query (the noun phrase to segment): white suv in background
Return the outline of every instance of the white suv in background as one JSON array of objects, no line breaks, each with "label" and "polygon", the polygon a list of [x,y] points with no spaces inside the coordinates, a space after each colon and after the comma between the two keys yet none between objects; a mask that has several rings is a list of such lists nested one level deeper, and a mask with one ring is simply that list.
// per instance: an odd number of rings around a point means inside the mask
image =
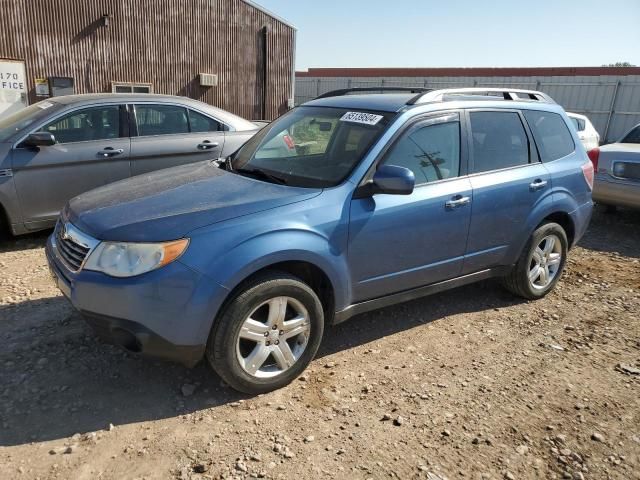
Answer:
[{"label": "white suv in background", "polygon": [[590,121],[586,116],[574,113],[567,112],[567,114],[578,133],[578,135],[586,151],[589,151],[599,146],[600,140],[600,136]]}]

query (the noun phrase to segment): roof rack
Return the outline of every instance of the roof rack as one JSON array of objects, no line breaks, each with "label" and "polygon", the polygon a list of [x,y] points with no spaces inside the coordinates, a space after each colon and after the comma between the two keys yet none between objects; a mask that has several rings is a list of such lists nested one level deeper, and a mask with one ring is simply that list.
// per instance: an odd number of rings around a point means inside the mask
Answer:
[{"label": "roof rack", "polygon": [[325,93],[317,97],[317,99],[332,97],[344,96],[351,93],[366,92],[398,92],[419,93],[421,96],[431,91],[432,89],[421,88],[417,87],[388,87],[381,86],[377,87],[357,87],[333,90]]},{"label": "roof rack", "polygon": [[496,100],[496,97],[501,97],[506,101],[526,101],[555,104],[556,102],[548,95],[539,91],[504,88],[458,88],[454,89],[449,89],[433,90],[421,93],[417,95],[408,101],[406,105],[410,105],[434,102],[453,101],[462,99],[460,97],[465,96],[464,100],[469,100],[469,97],[481,97],[479,98],[470,98],[473,100]]}]

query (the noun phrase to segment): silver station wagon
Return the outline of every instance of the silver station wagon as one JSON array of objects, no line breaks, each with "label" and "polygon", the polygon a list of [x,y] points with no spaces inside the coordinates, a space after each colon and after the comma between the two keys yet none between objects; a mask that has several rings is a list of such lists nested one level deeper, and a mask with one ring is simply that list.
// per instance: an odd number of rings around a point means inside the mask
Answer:
[{"label": "silver station wagon", "polygon": [[255,124],[228,112],[189,98],[162,95],[110,94],[92,94],[57,97],[39,102],[0,120],[0,235],[9,232],[17,235],[48,228],[54,225],[60,211],[67,201],[79,194],[97,187],[133,176],[173,166],[228,156],[255,134],[263,125]]}]

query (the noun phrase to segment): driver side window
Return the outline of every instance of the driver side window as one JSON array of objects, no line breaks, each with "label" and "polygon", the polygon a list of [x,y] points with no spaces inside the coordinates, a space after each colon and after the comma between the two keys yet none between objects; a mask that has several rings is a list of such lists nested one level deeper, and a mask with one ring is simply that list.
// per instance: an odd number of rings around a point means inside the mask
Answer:
[{"label": "driver side window", "polygon": [[54,135],[56,142],[61,144],[118,138],[120,137],[120,107],[116,105],[108,105],[110,106],[93,107],[80,110],[71,113],[53,121],[40,129],[40,131],[48,132]]},{"label": "driver side window", "polygon": [[443,123],[435,123],[431,120],[409,128],[394,145],[384,160],[382,164],[393,165],[408,168],[414,173],[416,185],[452,178],[459,176],[460,164],[460,125],[457,116],[448,117]]}]

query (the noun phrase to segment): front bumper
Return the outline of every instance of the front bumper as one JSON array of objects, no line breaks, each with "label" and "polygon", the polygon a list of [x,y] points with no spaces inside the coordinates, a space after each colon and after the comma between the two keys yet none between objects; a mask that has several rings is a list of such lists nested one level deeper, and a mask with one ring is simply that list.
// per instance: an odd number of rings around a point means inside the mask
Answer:
[{"label": "front bumper", "polygon": [[114,278],[98,272],[80,270],[76,273],[69,271],[55,254],[52,238],[48,239],[45,251],[52,277],[60,290],[94,329],[105,341],[120,345],[131,351],[180,362],[191,367],[202,358],[213,320],[228,291],[208,278],[177,261],[157,270],[136,277],[126,278]]}]

